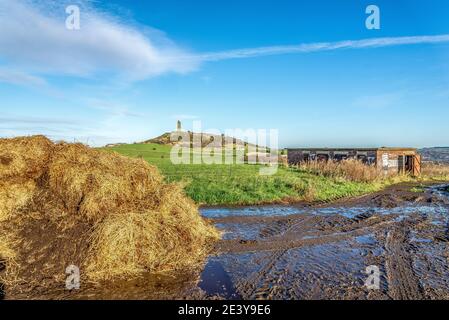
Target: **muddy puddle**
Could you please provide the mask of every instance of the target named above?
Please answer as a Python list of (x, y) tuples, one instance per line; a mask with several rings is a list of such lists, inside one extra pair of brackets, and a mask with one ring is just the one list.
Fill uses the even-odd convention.
[[(255, 299), (449, 299), (449, 194), (444, 191), (444, 185), (428, 187), (423, 194), (412, 193), (407, 186), (396, 190), (389, 190), (353, 201), (313, 207), (273, 206), (238, 208), (203, 208), (202, 214), (213, 221), (223, 232), (223, 239), (216, 247), (216, 254), (209, 259), (202, 273), (199, 286), (208, 297)], [(378, 287), (374, 288), (365, 286), (368, 276), (368, 269), (374, 266), (379, 272)]]

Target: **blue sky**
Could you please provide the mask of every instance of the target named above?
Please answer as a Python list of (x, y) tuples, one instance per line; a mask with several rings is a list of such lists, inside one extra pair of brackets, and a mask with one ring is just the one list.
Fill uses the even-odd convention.
[[(201, 120), (204, 132), (211, 128), (221, 130), (237, 128), (278, 129), (281, 147), (308, 146), (449, 146), (447, 127), (449, 112), (449, 2), (445, 0), (369, 1), (350, 0), (316, 1), (283, 0), (147, 1), (62, 1), (0, 0), (0, 137), (42, 133), (52, 138), (101, 145), (106, 143), (140, 141), (173, 129), (177, 118), (189, 129), (193, 120)], [(80, 5), (81, 30), (67, 30), (65, 7), (70, 4)], [(367, 30), (365, 8), (371, 4), (378, 5), (381, 15), (381, 30)]]

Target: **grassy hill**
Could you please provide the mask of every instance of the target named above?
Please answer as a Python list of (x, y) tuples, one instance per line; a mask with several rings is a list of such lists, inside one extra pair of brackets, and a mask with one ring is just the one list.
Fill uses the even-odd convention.
[(110, 151), (114, 151), (130, 157), (140, 157), (152, 164), (157, 166), (168, 182), (181, 181), (185, 183), (186, 193), (199, 204), (216, 205), (242, 205), (287, 201), (326, 201), (349, 196), (354, 196), (378, 190), (383, 187), (384, 183), (358, 182), (349, 181), (336, 177), (328, 177), (295, 168), (280, 167), (275, 175), (269, 176), (259, 176), (260, 165), (239, 164), (227, 165), (195, 165), (191, 164), (175, 165), (170, 161), (170, 145), (151, 143), (120, 145), (104, 149)]
[[(214, 141), (222, 141), (223, 145), (229, 141), (233, 141), (233, 146), (244, 146), (246, 150), (248, 147), (259, 148), (259, 152), (266, 148), (254, 144), (248, 143), (242, 140), (222, 135), (216, 135), (208, 133), (195, 133), (196, 137), (201, 137), (202, 147), (206, 146), (210, 143)], [(156, 144), (168, 146), (172, 146), (176, 144), (177, 140), (173, 141), (172, 138), (180, 135), (175, 132), (167, 132), (155, 138), (150, 139), (142, 142), (144, 144)], [(182, 132), (182, 134), (188, 134), (189, 138), (189, 141), (193, 141), (194, 133), (190, 131)]]
[(431, 161), (436, 162), (449, 163), (449, 147), (436, 147), (432, 148), (424, 148), (420, 150), (419, 151), (422, 156), (424, 161)]

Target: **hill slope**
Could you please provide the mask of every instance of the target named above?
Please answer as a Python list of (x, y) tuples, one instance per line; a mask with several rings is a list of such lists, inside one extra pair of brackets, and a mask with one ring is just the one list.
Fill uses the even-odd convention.
[[(222, 140), (224, 144), (229, 141), (233, 141), (233, 144), (240, 146), (245, 146), (258, 147), (258, 146), (244, 141), (240, 139), (229, 137), (222, 135), (218, 135), (206, 133), (195, 133), (197, 135), (201, 135), (201, 143), (203, 148), (213, 141)], [(178, 141), (172, 141), (172, 134), (174, 136), (187, 133), (189, 136), (189, 141), (192, 142), (194, 133), (192, 131), (178, 133), (174, 131), (175, 132), (167, 132), (159, 136), (142, 142), (144, 144), (151, 144), (168, 145), (173, 146)]]
[(422, 156), (424, 161), (442, 162), (449, 163), (449, 147), (433, 147), (431, 148), (424, 148), (419, 150), (419, 151)]

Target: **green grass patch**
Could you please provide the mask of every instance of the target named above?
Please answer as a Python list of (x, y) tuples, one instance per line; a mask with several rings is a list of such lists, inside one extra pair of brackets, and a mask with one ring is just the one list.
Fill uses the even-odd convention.
[(192, 164), (174, 165), (170, 160), (170, 146), (155, 144), (131, 144), (103, 149), (110, 151), (114, 151), (130, 157), (140, 157), (152, 164), (157, 166), (168, 182), (180, 181), (185, 183), (185, 191), (196, 203), (210, 205), (246, 205), (287, 201), (329, 201), (345, 197), (357, 196), (379, 190), (394, 181), (389, 181), (372, 183), (352, 182), (336, 178), (327, 177), (293, 168), (279, 167), (277, 173), (271, 176), (259, 176), (260, 165), (241, 164), (221, 165)]
[(424, 187), (420, 186), (416, 186), (412, 188), (411, 187), (410, 191), (416, 193), (424, 193), (425, 191)]

